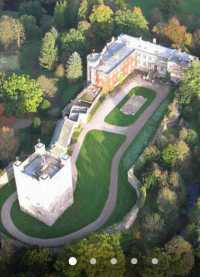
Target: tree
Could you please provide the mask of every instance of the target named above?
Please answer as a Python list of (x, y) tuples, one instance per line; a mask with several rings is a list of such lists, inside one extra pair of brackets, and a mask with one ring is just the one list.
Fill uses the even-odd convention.
[(63, 1), (58, 1), (56, 4), (54, 12), (54, 20), (57, 27), (60, 30), (64, 29), (66, 27), (70, 28), (71, 27), (75, 26), (77, 22), (78, 12), (79, 10), (80, 0), (61, 0)]
[(180, 162), (182, 162), (186, 159), (189, 154), (189, 149), (187, 145), (184, 141), (180, 141), (174, 144), (170, 144), (166, 147), (164, 149), (162, 152), (162, 158), (167, 167), (168, 166), (172, 167), (176, 165)]
[(198, 61), (194, 61), (196, 62), (193, 62), (190, 68), (189, 68), (185, 71), (183, 79), (177, 92), (176, 96), (179, 103), (184, 105), (189, 104), (191, 103), (192, 99), (194, 99), (196, 97), (200, 97), (200, 62)]
[[(98, 277), (105, 276), (103, 277), (116, 276), (120, 277), (124, 276), (125, 268), (125, 258), (120, 245), (120, 237), (118, 234), (114, 234), (110, 235), (106, 233), (99, 234), (94, 234), (87, 238), (82, 240), (78, 243), (71, 247), (70, 249), (66, 248), (65, 251), (57, 261), (55, 266), (57, 270), (60, 274), (66, 275), (70, 277), (73, 276), (81, 276), (81, 272), (85, 276), (94, 277)], [(68, 260), (70, 254), (76, 257), (78, 261), (76, 267), (70, 267), (68, 264)], [(92, 256), (98, 261), (93, 266), (89, 262)], [(117, 260), (117, 264), (113, 266), (110, 261), (114, 256)]]
[(128, 10), (118, 10), (115, 14), (115, 34), (118, 35), (122, 33), (123, 33), (135, 36), (143, 36), (147, 34), (148, 30), (148, 23), (143, 14), (140, 8), (136, 7), (132, 10), (134, 11)]
[(53, 256), (50, 250), (46, 248), (37, 248), (35, 249), (30, 249), (26, 251), (22, 258), (23, 267), (25, 267), (28, 272), (30, 272), (35, 273), (32, 275), (38, 274), (39, 272), (40, 276), (47, 274), (50, 270), (50, 266), (52, 262)]
[(164, 15), (169, 16), (171, 14), (175, 14), (179, 5), (180, 5), (182, 0), (163, 0), (159, 1), (159, 6)]
[(12, 74), (11, 76), (6, 79), (3, 83), (2, 88), (3, 99), (6, 106), (7, 111), (10, 113), (14, 113), (18, 115), (20, 115), (29, 112), (36, 112), (39, 106), (43, 99), (43, 92), (38, 83), (27, 75), (20, 75)]
[(89, 5), (88, 0), (82, 0), (80, 4), (79, 10), (78, 13), (78, 17), (80, 20), (84, 20), (88, 17), (89, 9)]
[(193, 46), (193, 51), (194, 51), (196, 55), (198, 55), (200, 51), (200, 28), (197, 28), (193, 33), (193, 43), (192, 48)]
[(68, 2), (65, 0), (61, 1), (57, 1), (55, 6), (54, 13), (54, 20), (56, 27), (60, 30), (64, 28), (64, 26), (65, 28), (67, 24), (66, 22), (68, 18), (66, 15), (67, 15)]
[(19, 49), (24, 41), (25, 39), (25, 31), (23, 26), (20, 21), (11, 17), (7, 16), (2, 16), (0, 19), (0, 45), (4, 50), (13, 49)]
[(172, 240), (168, 242), (165, 246), (166, 253), (172, 257), (170, 265), (170, 270), (173, 277), (173, 275), (177, 276), (188, 275), (192, 269), (194, 265), (194, 256), (192, 250), (192, 245), (181, 237), (182, 236), (177, 236), (172, 239)]
[(161, 40), (162, 38), (165, 40), (169, 43), (175, 48), (184, 48), (192, 45), (192, 36), (191, 34), (187, 32), (187, 28), (183, 25), (181, 25), (179, 21), (176, 17), (172, 17), (168, 22), (167, 24), (159, 24), (154, 27), (153, 30), (155, 33), (161, 36)]
[(179, 134), (180, 141), (181, 140), (185, 141), (188, 145), (193, 146), (197, 145), (197, 144), (199, 140), (199, 138), (197, 132), (193, 129), (187, 129), (183, 127), (180, 131)]
[(39, 36), (40, 38), (41, 34), (41, 33), (40, 29), (37, 24), (35, 17), (31, 15), (23, 15), (20, 17), (20, 21), (24, 27), (26, 35), (26, 36), (28, 39), (35, 38)]
[(160, 211), (166, 214), (168, 214), (172, 213), (172, 212), (177, 210), (177, 196), (175, 192), (171, 190), (167, 187), (162, 187), (164, 188), (161, 188), (158, 194), (157, 203), (158, 207)]
[[(172, 257), (166, 253), (165, 249), (161, 248), (155, 248), (149, 252), (148, 255), (141, 255), (139, 259), (139, 263), (136, 268), (134, 265), (132, 272), (131, 270), (131, 273), (136, 273), (136, 275), (131, 275), (129, 276), (153, 277), (176, 277), (171, 273), (170, 266)], [(152, 259), (155, 259), (153, 258), (157, 258), (159, 262), (156, 265), (152, 264)]]
[(83, 74), (82, 69), (82, 63), (80, 55), (76, 52), (74, 52), (70, 57), (67, 63), (66, 74), (67, 80), (70, 82), (74, 82), (81, 79)]
[(57, 80), (52, 78), (48, 78), (44, 75), (40, 75), (42, 76), (38, 77), (37, 81), (42, 89), (44, 93), (44, 95), (48, 98), (52, 98), (56, 96), (58, 88), (57, 88), (56, 84)]
[(97, 6), (94, 6), (92, 13), (89, 18), (92, 25), (92, 29), (93, 29), (95, 34), (96, 34), (97, 39), (104, 42), (109, 39), (112, 35), (113, 31), (113, 12), (111, 8), (109, 6), (105, 5), (101, 5)]
[(76, 51), (77, 52), (81, 54), (85, 53), (87, 47), (86, 43), (87, 44), (85, 35), (79, 30), (73, 29), (73, 28), (68, 31), (70, 32), (62, 33), (61, 38), (61, 47), (64, 52), (67, 52), (67, 54), (71, 54)]
[(19, 7), (19, 14), (22, 15), (30, 15), (34, 16), (37, 20), (38, 23), (40, 19), (45, 12), (45, 11), (40, 2), (41, 1), (35, 0), (29, 0), (31, 1), (22, 2)]
[(0, 160), (7, 162), (15, 157), (16, 152), (18, 147), (18, 141), (16, 137), (13, 129), (8, 127), (3, 127), (1, 128), (0, 129)]
[(58, 59), (58, 49), (56, 43), (58, 35), (57, 30), (54, 28), (52, 28), (51, 31), (46, 33), (43, 39), (42, 44), (39, 60), (41, 66), (46, 69), (51, 70), (53, 70), (55, 67), (56, 63)]

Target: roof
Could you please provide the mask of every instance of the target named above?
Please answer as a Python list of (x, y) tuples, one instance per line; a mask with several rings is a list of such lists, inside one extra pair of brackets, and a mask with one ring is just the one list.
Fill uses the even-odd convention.
[(69, 119), (65, 117), (57, 122), (56, 127), (53, 134), (50, 145), (55, 145), (55, 144), (60, 146), (61, 147), (66, 149), (67, 148), (70, 136), (71, 135), (74, 124), (74, 122)]
[(134, 49), (129, 47), (124, 43), (120, 41), (117, 40), (106, 47), (102, 56), (101, 57), (100, 64), (98, 69), (108, 74), (109, 73), (128, 56), (134, 51)]
[(118, 38), (135, 49), (136, 50), (141, 50), (150, 54), (155, 55), (161, 58), (178, 63), (188, 63), (195, 59), (195, 57), (185, 52), (183, 52), (179, 50), (170, 48), (151, 42), (143, 40), (141, 39), (143, 38), (138, 38), (127, 35), (121, 34)]
[(32, 160), (24, 167), (24, 170), (26, 174), (38, 179), (41, 178), (43, 179), (52, 178), (63, 166), (60, 160), (57, 159), (53, 156), (46, 153), (47, 154), (42, 155), (38, 155)]
[[(160, 58), (164, 60), (173, 62), (178, 63), (182, 65), (186, 65), (197, 58), (185, 52), (180, 52), (179, 50), (170, 48), (163, 46), (157, 44), (152, 42), (142, 40), (142, 38), (133, 37), (128, 35), (121, 34), (116, 40), (112, 39), (112, 41), (106, 45), (100, 54), (94, 53), (88, 56), (90, 61), (95, 60), (95, 67), (107, 74), (110, 72), (128, 56), (135, 51), (139, 51), (146, 52), (152, 55), (158, 56)], [(97, 60), (98, 62), (96, 66)]]

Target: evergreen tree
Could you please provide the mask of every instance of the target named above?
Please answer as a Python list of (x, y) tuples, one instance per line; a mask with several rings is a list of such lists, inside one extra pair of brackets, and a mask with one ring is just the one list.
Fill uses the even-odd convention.
[(56, 4), (54, 12), (54, 18), (55, 24), (58, 29), (61, 29), (65, 27), (66, 26), (66, 22), (68, 18), (67, 19), (66, 13), (68, 5), (68, 2), (65, 0), (61, 1), (58, 1)]
[(73, 82), (78, 80), (82, 78), (82, 63), (80, 55), (76, 52), (74, 52), (70, 57), (67, 63), (66, 75), (67, 79), (69, 82)]
[(83, 0), (80, 5), (78, 13), (78, 16), (80, 20), (86, 19), (88, 15), (89, 5), (88, 0)]
[(56, 45), (56, 41), (58, 36), (57, 30), (54, 28), (52, 28), (51, 31), (46, 33), (43, 39), (42, 46), (40, 54), (39, 61), (40, 65), (44, 68), (50, 70), (54, 69), (56, 63), (58, 59), (58, 49)]

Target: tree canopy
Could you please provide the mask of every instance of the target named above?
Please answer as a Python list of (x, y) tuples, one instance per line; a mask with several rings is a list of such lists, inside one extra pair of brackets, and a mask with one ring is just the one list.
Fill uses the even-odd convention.
[(2, 87), (3, 99), (6, 106), (6, 108), (8, 112), (13, 114), (20, 115), (29, 112), (36, 112), (39, 106), (43, 99), (43, 92), (38, 83), (33, 79), (26, 75), (21, 75), (13, 74), (5, 80), (2, 85)]

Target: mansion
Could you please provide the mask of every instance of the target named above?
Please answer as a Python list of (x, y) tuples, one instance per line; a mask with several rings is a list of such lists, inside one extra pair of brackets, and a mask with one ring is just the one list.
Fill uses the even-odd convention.
[[(104, 48), (101, 53), (93, 53), (87, 56), (87, 87), (83, 89), (75, 99), (68, 103), (62, 113), (62, 117), (57, 123), (49, 147), (46, 149), (44, 144), (39, 141), (35, 147), (35, 151), (24, 162), (17, 160), (13, 166), (19, 203), (21, 210), (27, 213), (50, 226), (62, 215), (64, 211), (72, 205), (74, 201), (74, 194), (76, 187), (77, 173), (76, 166), (68, 151), (71, 147), (73, 135), (76, 129), (83, 125), (88, 121), (88, 117), (101, 96), (100, 90), (111, 91), (129, 75), (136, 70), (149, 74), (152, 73), (156, 77), (170, 77), (171, 81), (176, 82), (180, 81), (184, 72), (191, 64), (197, 58), (184, 52), (157, 45), (155, 40), (151, 43), (138, 38), (133, 37), (126, 35), (121, 35), (116, 39), (113, 38)], [(130, 104), (133, 110), (136, 100)], [(141, 105), (144, 99), (139, 99)]]
[(193, 61), (197, 58), (185, 52), (178, 50), (169, 48), (156, 44), (156, 39), (154, 39), (152, 43), (147, 41), (142, 40), (142, 38), (138, 38), (122, 34), (116, 39), (112, 39), (104, 48), (101, 53), (93, 53), (87, 56), (87, 82), (102, 88), (106, 91), (110, 91), (135, 70), (148, 73), (152, 72), (157, 77), (164, 77), (169, 76), (172, 82), (176, 83), (181, 80), (185, 69), (189, 67), (192, 61)]

